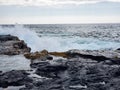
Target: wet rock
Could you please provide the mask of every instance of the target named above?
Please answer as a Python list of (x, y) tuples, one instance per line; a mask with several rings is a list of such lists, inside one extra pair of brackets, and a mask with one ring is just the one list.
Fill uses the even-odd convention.
[[(35, 63), (31, 64), (31, 67), (36, 69), (35, 73), (43, 77), (44, 77), (48, 78), (39, 83), (39, 81), (27, 85), (23, 90), (119, 90), (119, 84), (120, 72), (119, 74), (120, 69), (119, 56), (120, 54), (117, 52), (113, 50), (92, 50), (94, 51), (88, 50), (69, 50), (71, 51), (63, 52), (48, 52), (47, 54), (53, 55), (54, 56), (58, 58), (59, 57), (59, 59), (54, 60), (54, 59), (51, 61), (47, 61)], [(61, 57), (63, 58), (60, 59), (60, 56)]]
[[(72, 50), (67, 51), (65, 52), (49, 52), (46, 50), (40, 51), (42, 52), (28, 53), (24, 55), (24, 56), (29, 59), (33, 60), (38, 59), (45, 60), (49, 59), (47, 60), (53, 60), (53, 57), (51, 56), (66, 58), (68, 59), (73, 58), (80, 58), (85, 59), (83, 60), (89, 59), (99, 62), (104, 62), (109, 64), (113, 63), (116, 64), (120, 64), (120, 53), (113, 50), (80, 50), (74, 49)], [(106, 62), (107, 61), (109, 62)]]
[(0, 35), (0, 54), (9, 55), (15, 55), (22, 54), (28, 52), (32, 51), (31, 50), (23, 40), (19, 40), (18, 37), (9, 35)]
[(31, 80), (27, 75), (29, 74), (27, 73), (23, 70), (19, 70), (17, 71), (13, 70), (13, 71), (6, 72), (1, 75), (0, 76), (0, 87), (5, 87), (3, 88), (10, 86), (19, 86), (23, 85), (28, 82), (32, 82), (32, 78)]
[(86, 89), (87, 87), (88, 86), (76, 85), (74, 86), (69, 86), (70, 89), (76, 89), (77, 90), (82, 89)]
[(0, 40), (1, 42), (10, 41), (19, 41), (18, 37), (9, 35), (0, 35)]
[(103, 63), (94, 63), (88, 62), (86, 65), (86, 62), (82, 62), (82, 64), (80, 60), (65, 59), (67, 60), (62, 59), (58, 59), (58, 61), (56, 60), (51, 61), (47, 61), (41, 62), (34, 64), (34, 68), (36, 68), (36, 69), (35, 73), (43, 77), (47, 77), (47, 78), (41, 81), (41, 80), (34, 81), (31, 83), (29, 83), (25, 84), (26, 87), (20, 90), (119, 90), (120, 72), (119, 74), (120, 68), (120, 66), (118, 65), (110, 65)]
[(116, 49), (119, 50), (120, 50), (120, 48)]
[(110, 60), (107, 60), (110, 62), (106, 62), (106, 64), (113, 65), (120, 65), (120, 59), (114, 59)]
[(2, 71), (0, 71), (0, 75), (2, 75)]
[(52, 60), (53, 58), (48, 55), (48, 51), (46, 50), (42, 50), (44, 51), (38, 52), (39, 51), (32, 53), (27, 53), (23, 55), (28, 59), (34, 60), (37, 59), (46, 60), (47, 59)]
[(60, 73), (61, 72), (65, 72), (63, 71), (67, 70), (68, 67), (64, 65), (46, 65), (42, 66), (38, 66), (40, 67), (36, 70), (36, 74), (38, 74), (38, 75), (50, 78), (58, 78)]
[[(31, 57), (29, 58), (32, 59), (33, 59), (30, 65), (32, 69), (36, 70), (33, 73), (40, 77), (29, 77), (30, 78), (30, 82), (28, 78), (26, 81), (27, 75), (22, 73), (22, 75), (23, 76), (19, 76), (21, 73), (19, 75), (12, 73), (14, 72), (10, 72), (11, 74), (10, 74), (6, 74), (2, 73), (0, 75), (1, 78), (4, 76), (6, 84), (0, 84), (0, 85), (11, 85), (11, 83), (14, 85), (13, 82), (16, 82), (18, 86), (19, 85), (24, 85), (20, 82), (24, 83), (25, 87), (19, 90), (119, 90), (120, 88), (120, 73), (119, 52), (117, 52), (113, 50), (105, 50), (107, 51), (101, 50), (92, 50), (94, 51), (88, 50), (72, 50), (65, 52), (60, 53), (58, 52), (49, 52), (45, 50), (42, 50), (44, 51), (33, 53), (28, 53), (28, 56), (25, 53), (26, 57)], [(8, 77), (12, 74), (13, 76), (11, 77), (16, 77), (19, 79), (14, 79), (10, 81), (9, 81)], [(51, 55), (56, 56), (53, 58), (48, 56), (52, 56)], [(1, 79), (0, 78), (0, 81), (4, 81), (4, 79)], [(57, 59), (53, 59), (56, 57), (57, 57)], [(52, 60), (48, 60), (48, 58), (49, 58)], [(4, 75), (9, 75), (6, 77), (7, 76), (5, 76)], [(0, 82), (1, 83), (3, 83), (4, 82)], [(24, 81), (23, 79), (24, 76)], [(9, 82), (10, 82), (9, 84), (8, 83)]]
[(51, 64), (47, 61), (42, 61), (44, 62), (32, 63), (29, 65), (33, 68), (38, 68), (44, 66), (49, 65)]
[(48, 55), (47, 57), (46, 55), (47, 60), (53, 60), (53, 57)]
[(84, 60), (91, 59), (91, 60), (99, 62), (103, 62), (107, 64), (115, 64), (113, 65), (117, 64), (115, 65), (120, 65), (120, 53), (115, 50), (80, 50), (72, 49), (74, 50), (70, 50), (66, 52), (68, 56), (68, 58), (83, 58)]
[(66, 52), (49, 52), (50, 55), (61, 57), (66, 58), (68, 58), (68, 56)]
[[(67, 53), (70, 58), (74, 58), (74, 57), (81, 57), (85, 59), (92, 59), (92, 60), (95, 60), (99, 62), (101, 61), (109, 60), (110, 58), (103, 55), (101, 55), (101, 53), (97, 52), (96, 53), (94, 51), (83, 51), (84, 50), (80, 51), (80, 50), (69, 50), (69, 51), (67, 51)], [(97, 53), (97, 54), (96, 54)]]
[(109, 82), (104, 85), (105, 90), (119, 90), (120, 88), (120, 79), (118, 78), (112, 78), (114, 79), (110, 79)]
[(54, 81), (56, 80), (52, 80), (48, 79), (50, 80), (46, 80), (42, 82), (36, 82), (26, 85), (28, 86), (19, 90), (64, 90), (64, 87), (62, 85), (58, 84), (57, 85)]

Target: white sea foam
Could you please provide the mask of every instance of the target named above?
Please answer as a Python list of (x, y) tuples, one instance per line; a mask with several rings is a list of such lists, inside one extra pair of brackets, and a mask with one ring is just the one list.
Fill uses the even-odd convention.
[(24, 40), (27, 44), (28, 46), (32, 48), (32, 51), (36, 51), (46, 49), (49, 51), (66, 51), (70, 49), (84, 49), (95, 50), (99, 49), (114, 48), (114, 49), (119, 48), (120, 44), (120, 43), (114, 42), (103, 41), (95, 39), (89, 38), (83, 38), (76, 36), (70, 36), (72, 37), (67, 36), (63, 37), (61, 36), (57, 37), (55, 34), (55, 36), (53, 35), (51, 36), (47, 35), (49, 36), (44, 36), (44, 35), (40, 37), (37, 34), (37, 33), (32, 30), (30, 30), (21, 26), (22, 25), (16, 25), (15, 27), (11, 28), (0, 28), (0, 34), (10, 34), (16, 36), (17, 36), (22, 40)]
[(40, 45), (39, 41), (40, 43), (39, 39), (40, 39), (34, 31), (31, 31), (25, 28), (24, 29), (22, 25), (17, 25), (13, 28), (6, 27), (4, 28), (0, 28), (0, 34), (3, 35), (10, 34), (16, 36), (18, 36), (20, 39), (25, 41), (28, 45), (28, 46), (32, 48), (32, 51), (39, 49), (37, 48), (40, 47), (41, 43)]

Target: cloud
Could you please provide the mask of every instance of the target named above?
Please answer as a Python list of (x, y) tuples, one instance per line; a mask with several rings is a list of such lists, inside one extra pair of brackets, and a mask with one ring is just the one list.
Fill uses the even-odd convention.
[(73, 4), (77, 5), (84, 4), (95, 3), (108, 1), (106, 2), (120, 2), (120, 0), (0, 0), (0, 5), (15, 5), (30, 6), (42, 6), (51, 5), (49, 6), (54, 5), (66, 5)]

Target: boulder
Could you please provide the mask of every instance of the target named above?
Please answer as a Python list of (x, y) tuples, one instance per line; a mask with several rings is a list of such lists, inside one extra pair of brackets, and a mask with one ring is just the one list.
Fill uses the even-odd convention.
[(0, 35), (0, 42), (11, 41), (19, 41), (19, 38), (15, 36), (7, 35)]
[(38, 51), (33, 53), (25, 53), (24, 56), (28, 59), (35, 60), (36, 59), (45, 60), (49, 59), (47, 60), (52, 60), (53, 59), (52, 56), (49, 55), (47, 50), (43, 50), (39, 52)]
[(120, 50), (120, 48), (116, 49), (119, 50)]
[(2, 71), (0, 71), (0, 75), (2, 75)]
[(0, 35), (0, 54), (9, 55), (16, 55), (26, 53), (31, 51), (31, 50), (23, 40), (19, 40), (18, 37), (9, 35)]
[(21, 70), (14, 70), (12, 71), (6, 72), (1, 74), (0, 77), (0, 87), (4, 87), (5, 88), (9, 86), (20, 86), (26, 84), (28, 82), (32, 82), (32, 78), (31, 80), (28, 76), (29, 74), (25, 72), (27, 71)]
[(59, 76), (60, 72), (65, 72), (63, 71), (67, 70), (68, 67), (65, 65), (45, 65), (43, 66), (39, 66), (37, 70), (36, 69), (36, 74), (37, 74), (44, 77), (53, 78), (57, 78), (61, 76)]

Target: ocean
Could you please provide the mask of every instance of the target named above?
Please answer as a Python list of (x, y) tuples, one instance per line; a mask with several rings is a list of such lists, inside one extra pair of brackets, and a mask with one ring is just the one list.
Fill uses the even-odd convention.
[[(56, 51), (58, 52), (63, 51), (67, 51), (71, 49), (90, 50), (112, 49), (115, 49), (120, 48), (120, 24), (37, 24), (23, 25), (18, 24), (14, 25), (0, 25), (0, 35), (4, 35), (9, 34), (16, 36), (18, 36), (20, 39), (25, 41), (30, 48), (31, 46), (32, 52), (36, 51), (40, 51), (44, 49), (48, 50), (49, 52), (52, 51)], [(25, 58), (24, 56), (20, 55), (14, 56), (10, 56), (0, 55), (0, 70), (4, 71), (15, 70), (21, 70), (25, 69), (26, 70), (30, 69), (29, 65), (30, 63), (30, 61), (26, 59)]]
[(19, 24), (15, 25), (1, 25), (0, 30), (0, 34), (9, 34), (17, 36), (22, 40), (23, 40), (27, 43), (29, 47), (31, 47), (33, 52), (35, 51), (39, 51), (45, 49), (49, 51), (66, 51), (72, 49), (92, 50), (107, 49), (115, 49), (119, 48), (120, 44), (120, 24), (38, 24), (22, 25)]

